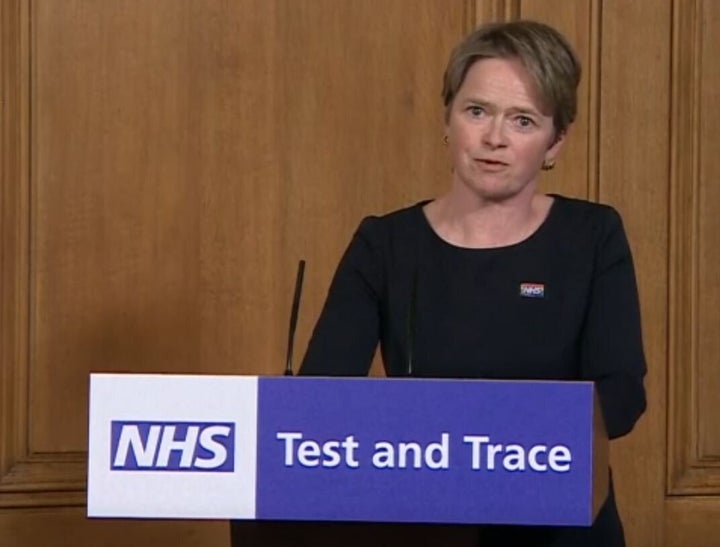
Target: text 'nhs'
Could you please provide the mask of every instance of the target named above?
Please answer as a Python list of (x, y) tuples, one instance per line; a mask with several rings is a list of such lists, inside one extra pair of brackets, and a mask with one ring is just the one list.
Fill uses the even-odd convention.
[(111, 421), (111, 469), (118, 471), (175, 471), (198, 472), (234, 472), (235, 456), (235, 423), (225, 423), (119, 421)]

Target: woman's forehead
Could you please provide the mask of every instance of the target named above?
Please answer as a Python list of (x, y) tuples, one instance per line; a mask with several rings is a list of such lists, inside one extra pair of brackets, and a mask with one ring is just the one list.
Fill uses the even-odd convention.
[(519, 59), (511, 58), (484, 58), (474, 62), (469, 68), (455, 98), (455, 102), (476, 102), (482, 105), (490, 105), (504, 109), (511, 109), (519, 111), (534, 111), (543, 115), (551, 115), (550, 109), (544, 104), (537, 84), (530, 73)]

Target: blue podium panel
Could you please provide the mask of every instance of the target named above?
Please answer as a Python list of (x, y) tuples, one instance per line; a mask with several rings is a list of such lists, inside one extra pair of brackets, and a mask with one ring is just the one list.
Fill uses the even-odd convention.
[(502, 523), (562, 525), (590, 525), (593, 517), (593, 384), (581, 382), (558, 382), (392, 379), (260, 378), (258, 385), (258, 414), (256, 519), (369, 521), (384, 522)]

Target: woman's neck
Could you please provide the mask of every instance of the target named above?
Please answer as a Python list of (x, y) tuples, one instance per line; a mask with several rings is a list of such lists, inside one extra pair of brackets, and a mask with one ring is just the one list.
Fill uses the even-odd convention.
[(450, 192), (425, 206), (424, 211), (429, 223), (442, 239), (456, 246), (470, 248), (492, 248), (508, 246), (521, 242), (531, 236), (546, 219), (554, 198), (541, 194), (530, 194), (526, 196), (516, 196), (512, 199), (499, 201), (479, 200), (469, 200)]

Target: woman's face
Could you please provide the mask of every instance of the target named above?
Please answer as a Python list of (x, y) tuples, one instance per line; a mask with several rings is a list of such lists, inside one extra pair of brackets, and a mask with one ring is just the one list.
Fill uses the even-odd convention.
[(449, 149), (453, 165), (453, 185), (464, 191), (468, 190), (484, 201), (501, 201), (534, 193), (537, 179), (544, 161), (553, 161), (561, 148), (563, 135), (556, 136), (551, 113), (544, 111), (535, 91), (534, 82), (520, 61), (516, 59), (489, 58), (475, 62), (470, 68), (452, 104), (446, 126)]

